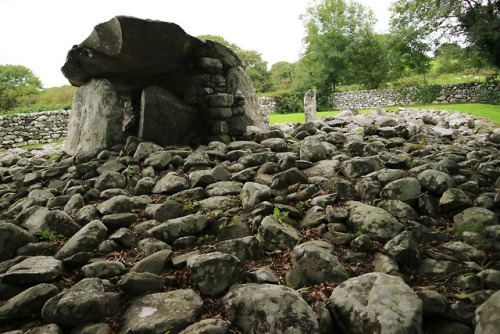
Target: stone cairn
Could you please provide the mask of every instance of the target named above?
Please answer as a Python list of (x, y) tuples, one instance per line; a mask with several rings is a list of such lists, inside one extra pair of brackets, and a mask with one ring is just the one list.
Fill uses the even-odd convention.
[(247, 132), (242, 139), (227, 144), (216, 140), (195, 148), (187, 146), (163, 146), (129, 137), (125, 145), (116, 145), (111, 149), (70, 156), (53, 145), (28, 151), (13, 149), (0, 155), (0, 332), (25, 334), (144, 333), (312, 333), (496, 333), (500, 327), (500, 224), (497, 216), (500, 209), (500, 130), (483, 121), (451, 111), (403, 109), (388, 113), (380, 109), (365, 115), (352, 110), (314, 122), (274, 125), (267, 130)]
[(244, 65), (233, 51), (218, 43), (189, 36), (178, 26), (172, 23), (137, 19), (132, 17), (119, 16), (96, 26), (90, 36), (83, 42), (70, 50), (62, 71), (72, 84), (80, 87), (74, 98), (65, 150), (72, 155), (80, 153), (109, 148), (117, 144), (123, 144), (128, 136), (135, 136), (140, 139), (152, 141), (160, 145), (196, 145), (214, 140), (228, 142), (243, 135), (249, 125), (265, 129), (268, 125), (268, 115), (261, 110), (249, 76), (243, 69)]

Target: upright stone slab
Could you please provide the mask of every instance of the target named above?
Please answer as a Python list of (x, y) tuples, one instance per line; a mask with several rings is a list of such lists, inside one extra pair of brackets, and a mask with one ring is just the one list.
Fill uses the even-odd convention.
[(316, 91), (312, 89), (309, 89), (306, 93), (304, 97), (305, 122), (318, 120), (318, 118), (316, 108)]
[(265, 130), (266, 130), (269, 125), (269, 118), (266, 112), (260, 106), (259, 100), (255, 92), (251, 79), (244, 69), (239, 66), (234, 66), (227, 71), (226, 78), (226, 93), (238, 96), (244, 96), (245, 119), (248, 125), (253, 125)]
[(144, 140), (154, 142), (162, 146), (173, 145), (197, 145), (201, 143), (204, 137), (203, 128), (204, 121), (201, 119), (202, 115), (198, 111), (164, 88), (153, 86), (143, 90), (141, 100), (141, 106), (138, 137)]
[(106, 149), (123, 142), (122, 121), (123, 123), (123, 111), (116, 91), (112, 84), (107, 79), (93, 79), (79, 88), (74, 96), (68, 127), (68, 136), (64, 148), (67, 153), (72, 155)]

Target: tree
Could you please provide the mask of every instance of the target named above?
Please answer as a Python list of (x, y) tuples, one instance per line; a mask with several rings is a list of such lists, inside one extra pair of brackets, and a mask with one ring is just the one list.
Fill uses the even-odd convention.
[(40, 93), (43, 87), (41, 82), (38, 77), (35, 76), (30, 69), (20, 65), (0, 65), (0, 110), (9, 110), (14, 108), (20, 104), (25, 99), (29, 97)]
[(353, 74), (352, 83), (360, 84), (369, 89), (378, 89), (382, 84), (388, 80), (389, 64), (383, 39), (383, 36), (370, 33), (366, 33), (359, 38), (355, 40), (346, 48), (346, 52), (349, 66)]
[(390, 39), (390, 50), (392, 77), (398, 76), (409, 71), (423, 76), (425, 85), (426, 82), (426, 74), (431, 68), (431, 58), (426, 54), (431, 51), (429, 45), (422, 39), (420, 35), (410, 30), (404, 28), (399, 30), (392, 28), (391, 31), (392, 35)]
[(284, 61), (282, 61), (277, 63), (273, 64), (269, 72), (274, 90), (283, 90), (290, 89), (295, 84), (296, 80), (296, 71), (297, 63), (291, 63)]
[(349, 46), (353, 43), (372, 33), (375, 22), (373, 12), (356, 2), (340, 0), (314, 0), (306, 10), (306, 14), (301, 16), (306, 30), (306, 37), (304, 38), (305, 52), (299, 63), (298, 84), (304, 91), (313, 87), (317, 88), (320, 104), (325, 102), (330, 94), (335, 91), (338, 85), (352, 81), (353, 74), (352, 69), (353, 62), (348, 58), (353, 55)]
[(200, 35), (199, 38), (207, 39), (212, 41), (217, 42), (230, 48), (236, 53), (243, 62), (246, 70), (252, 80), (253, 85), (256, 92), (262, 92), (269, 91), (272, 85), (269, 73), (267, 69), (267, 62), (263, 61), (261, 53), (254, 50), (245, 50), (236, 45), (225, 40), (223, 37), (215, 35)]
[(457, 41), (465, 41), (468, 45), (477, 48), (495, 67), (500, 67), (500, 0), (397, 0), (391, 8), (392, 14), (391, 25), (399, 29), (407, 29), (424, 38), (429, 38), (437, 45), (444, 42)]

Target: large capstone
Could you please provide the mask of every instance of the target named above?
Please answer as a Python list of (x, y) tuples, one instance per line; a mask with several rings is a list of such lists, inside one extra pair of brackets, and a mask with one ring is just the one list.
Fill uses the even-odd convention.
[(62, 72), (74, 86), (82, 87), (76, 95), (71, 118), (66, 151), (73, 154), (111, 147), (125, 142), (123, 133), (152, 141), (163, 146), (175, 144), (195, 146), (205, 141), (214, 140), (228, 142), (245, 134), (248, 126), (256, 126), (265, 130), (269, 123), (267, 113), (261, 109), (250, 78), (244, 69), (244, 64), (230, 48), (215, 42), (191, 36), (175, 23), (139, 19), (133, 17), (117, 16), (109, 21), (97, 25), (87, 39), (69, 51)]

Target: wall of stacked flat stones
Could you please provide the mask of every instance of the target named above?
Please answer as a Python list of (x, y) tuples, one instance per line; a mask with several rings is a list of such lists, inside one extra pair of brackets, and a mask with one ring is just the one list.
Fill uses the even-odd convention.
[(0, 116), (0, 145), (1, 149), (6, 149), (51, 142), (59, 140), (67, 135), (67, 128), (70, 110), (60, 110), (58, 111), (47, 111), (38, 113), (20, 114), (6, 115)]
[[(341, 92), (333, 94), (332, 102), (336, 109), (343, 110), (350, 108), (362, 109), (379, 107), (402, 106), (410, 106), (415, 104), (412, 98), (416, 93), (418, 88), (414, 87), (404, 88), (404, 93), (396, 89), (361, 90), (357, 91)], [(464, 84), (445, 85), (441, 86), (441, 90), (439, 95), (433, 104), (464, 103), (470, 103), (477, 102), (478, 95), (485, 86), (487, 90), (498, 88), (498, 84), (476, 83), (462, 83)], [(269, 114), (275, 111), (275, 105), (270, 102), (271, 98), (267, 97), (265, 98), (260, 98), (261, 104), (265, 104)]]
[(267, 114), (275, 113), (276, 111), (276, 102), (274, 98), (272, 97), (259, 97), (259, 100), (261, 108), (267, 112)]
[[(333, 94), (333, 102), (336, 108), (341, 110), (349, 108), (354, 108), (361, 109), (379, 107), (387, 107), (399, 105), (406, 106), (410, 106), (415, 103), (412, 98), (416, 93), (418, 88), (414, 87), (404, 88), (404, 93), (396, 89), (363, 90), (359, 91), (342, 92)], [(494, 89), (498, 85), (483, 83), (462, 83), (464, 84), (442, 85), (439, 95), (436, 100), (431, 103), (435, 104), (464, 103), (472, 103), (477, 102), (478, 95), (485, 87), (488, 89)]]

